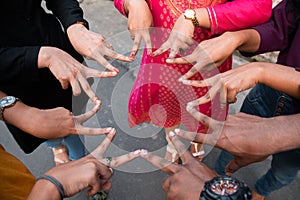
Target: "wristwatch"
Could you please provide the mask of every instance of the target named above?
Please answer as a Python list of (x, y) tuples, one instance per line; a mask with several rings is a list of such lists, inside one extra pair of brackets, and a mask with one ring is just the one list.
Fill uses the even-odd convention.
[(194, 26), (197, 27), (195, 26), (200, 26), (199, 22), (196, 16), (196, 11), (191, 9), (186, 9), (184, 13), (183, 14), (185, 18), (185, 19), (190, 20), (191, 20)]
[(14, 106), (17, 101), (19, 101), (19, 99), (13, 96), (6, 96), (1, 99), (0, 100), (0, 120), (4, 121), (4, 118), (3, 113), (5, 109), (6, 108)]
[(240, 181), (235, 178), (227, 176), (223, 176), (219, 177), (215, 177), (211, 180), (206, 182), (200, 196), (200, 200), (248, 200), (252, 199), (252, 195), (251, 191), (247, 185)]

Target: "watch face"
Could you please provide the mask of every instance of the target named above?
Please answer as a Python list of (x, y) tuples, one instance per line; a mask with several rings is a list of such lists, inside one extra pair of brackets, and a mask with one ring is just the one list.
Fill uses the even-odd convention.
[(237, 183), (233, 180), (228, 179), (226, 180), (219, 180), (213, 183), (212, 184), (210, 188), (212, 192), (213, 192), (218, 195), (224, 196), (228, 196), (233, 194), (236, 193), (239, 188), (239, 184)]
[(193, 10), (188, 9), (184, 12), (184, 16), (189, 19), (193, 19), (195, 16), (195, 11)]
[(2, 98), (0, 102), (0, 106), (2, 107), (6, 107), (12, 105), (16, 100), (16, 98), (12, 96), (7, 96), (3, 98)]

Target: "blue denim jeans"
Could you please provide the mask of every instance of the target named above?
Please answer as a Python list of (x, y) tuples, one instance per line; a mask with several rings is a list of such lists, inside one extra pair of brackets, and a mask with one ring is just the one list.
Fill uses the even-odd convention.
[[(295, 113), (294, 111), (293, 100), (291, 97), (281, 92), (275, 90), (262, 84), (259, 84), (251, 90), (244, 101), (242, 106), (241, 111), (242, 112), (266, 118), (271, 117), (282, 115), (290, 115)], [(255, 189), (257, 193), (264, 196), (268, 196), (271, 192), (289, 184), (296, 178), (297, 174), (300, 169), (300, 149), (296, 149), (290, 151), (274, 154), (272, 158), (271, 167), (266, 174), (259, 178), (255, 184)], [(224, 151), (222, 151), (218, 158), (216, 164), (215, 169), (220, 175), (224, 175), (225, 167), (233, 157), (232, 155)]]
[(86, 154), (85, 147), (83, 141), (82, 142), (83, 138), (78, 135), (71, 135), (63, 138), (54, 139), (48, 140), (45, 142), (45, 145), (52, 148), (56, 148), (64, 144), (68, 150), (70, 160), (76, 160), (81, 158), (85, 156)]

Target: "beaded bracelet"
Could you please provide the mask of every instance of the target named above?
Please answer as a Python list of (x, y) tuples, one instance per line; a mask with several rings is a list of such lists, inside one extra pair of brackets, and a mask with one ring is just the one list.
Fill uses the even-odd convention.
[(42, 175), (40, 176), (35, 180), (37, 181), (41, 179), (44, 179), (49, 181), (55, 185), (59, 192), (61, 197), (61, 199), (63, 199), (65, 195), (65, 193), (62, 185), (58, 180), (51, 176), (46, 175)]

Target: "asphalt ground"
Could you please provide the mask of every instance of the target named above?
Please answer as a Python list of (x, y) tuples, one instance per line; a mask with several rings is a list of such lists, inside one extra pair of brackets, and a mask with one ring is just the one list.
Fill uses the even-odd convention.
[[(166, 143), (163, 130), (159, 128), (146, 123), (132, 129), (129, 128), (127, 122), (127, 100), (130, 89), (134, 81), (134, 75), (138, 67), (139, 59), (134, 62), (129, 64), (111, 60), (111, 63), (120, 70), (119, 77), (108, 79), (95, 80), (92, 87), (97, 94), (102, 100), (103, 104), (99, 112), (85, 124), (86, 126), (99, 127), (104, 127), (111, 126), (117, 128), (117, 134), (107, 154), (111, 156), (121, 155), (133, 150), (143, 148), (153, 151), (157, 154), (163, 156)], [(161, 187), (164, 180), (168, 175), (158, 170), (138, 157), (138, 159), (114, 170), (114, 174), (112, 178), (113, 187), (109, 194), (109, 200), (158, 200), (165, 199), (165, 194)], [(81, 5), (85, 14), (85, 18), (90, 22), (90, 29), (104, 36), (112, 44), (116, 51), (125, 54), (129, 54), (131, 48), (132, 42), (128, 36), (127, 25), (127, 21), (114, 7), (112, 1), (106, 0), (85, 0)], [(2, 122), (0, 128), (1, 132), (0, 137), (1, 144), (10, 152), (23, 161), (30, 171), (37, 176), (54, 166), (53, 157), (51, 150), (42, 144), (32, 154), (25, 154), (18, 146)], [(245, 167), (233, 175), (246, 182), (251, 189), (256, 180), (267, 171), (270, 165), (270, 158), (266, 159), (268, 160)], [(300, 199), (298, 196), (300, 189), (300, 181), (299, 176), (292, 184), (273, 193), (266, 200), (291, 200)], [(85, 136), (83, 139), (88, 151), (92, 150), (103, 141), (104, 136)], [(218, 149), (206, 147), (208, 150), (203, 162), (212, 168), (219, 153)], [(230, 109), (231, 113), (238, 112), (246, 92), (239, 95), (238, 100)], [(89, 199), (84, 190), (83, 192), (68, 199), (76, 200)], [(87, 66), (98, 69), (102, 67), (94, 61), (86, 60)], [(239, 65), (247, 61), (235, 56), (235, 65)], [(88, 103), (87, 107), (92, 106)]]

